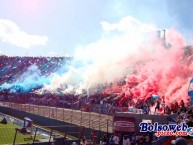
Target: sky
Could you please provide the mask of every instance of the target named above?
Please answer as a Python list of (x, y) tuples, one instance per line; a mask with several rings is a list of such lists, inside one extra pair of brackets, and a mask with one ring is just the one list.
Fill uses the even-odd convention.
[[(153, 31), (157, 29), (174, 29), (182, 34), (187, 44), (192, 44), (192, 35), (193, 21), (192, 17), (193, 9), (191, 8), (193, 1), (161, 0), (84, 0), (0, 0), (0, 53), (10, 56), (63, 56), (70, 55), (70, 56), (82, 54), (84, 49), (92, 49), (93, 44), (98, 44), (97, 47), (100, 47), (104, 45), (110, 48), (114, 46), (114, 40), (121, 37), (125, 32), (130, 32), (129, 27), (130, 24), (136, 24), (142, 32)], [(125, 43), (129, 42), (129, 39), (125, 39), (120, 42)], [(108, 39), (108, 42), (102, 43), (104, 39)], [(139, 31), (137, 27), (135, 31)]]

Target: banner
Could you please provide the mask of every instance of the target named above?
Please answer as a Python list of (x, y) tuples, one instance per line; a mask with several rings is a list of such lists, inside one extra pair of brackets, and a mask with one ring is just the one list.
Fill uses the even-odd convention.
[(192, 106), (193, 104), (193, 77), (190, 82), (188, 90), (188, 94), (190, 97), (192, 101)]
[(116, 132), (135, 132), (135, 120), (134, 118), (120, 117), (114, 117), (113, 126), (113, 131)]

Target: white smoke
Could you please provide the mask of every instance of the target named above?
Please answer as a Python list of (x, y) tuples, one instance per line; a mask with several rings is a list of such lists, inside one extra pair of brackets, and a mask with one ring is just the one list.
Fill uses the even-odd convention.
[(80, 90), (82, 88), (86, 89), (94, 87), (98, 85), (98, 84), (102, 84), (111, 82), (115, 80), (119, 80), (123, 75), (128, 65), (132, 63), (132, 56), (137, 54), (140, 50), (140, 46), (144, 41), (144, 37), (146, 33), (151, 32), (156, 33), (156, 27), (150, 24), (144, 23), (130, 16), (122, 18), (119, 22), (115, 23), (110, 23), (106, 21), (101, 22), (101, 27), (102, 25), (103, 32), (100, 39), (95, 42), (85, 45), (79, 46), (76, 51), (74, 57), (74, 61), (80, 65), (79, 67), (71, 67), (67, 73), (60, 75), (54, 76), (50, 84), (45, 87), (49, 90), (55, 90), (60, 87), (70, 93), (69, 87), (65, 88), (62, 86), (69, 85), (74, 87), (70, 87), (70, 89)]

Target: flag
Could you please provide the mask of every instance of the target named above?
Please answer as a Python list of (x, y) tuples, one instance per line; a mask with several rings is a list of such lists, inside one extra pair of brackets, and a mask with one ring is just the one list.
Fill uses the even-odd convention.
[(158, 95), (154, 95), (153, 93), (152, 98), (157, 99), (160, 97)]
[(192, 101), (192, 105), (193, 103), (193, 77), (190, 82), (188, 90), (188, 94), (190, 97)]
[(192, 78), (189, 85), (188, 91), (188, 95), (193, 97), (193, 78)]
[(85, 94), (87, 93), (87, 90), (85, 89), (81, 89), (82, 93)]

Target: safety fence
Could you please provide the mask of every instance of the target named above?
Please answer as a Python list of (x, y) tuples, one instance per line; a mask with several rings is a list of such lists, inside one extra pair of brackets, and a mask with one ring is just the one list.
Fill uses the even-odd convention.
[(63, 108), (53, 107), (47, 106), (43, 106), (27, 104), (20, 104), (7, 102), (3, 102), (3, 105), (13, 109), (27, 112), (38, 115), (46, 117), (51, 118), (69, 123), (79, 126), (83, 126), (87, 128), (90, 128), (104, 132), (111, 133), (113, 132), (112, 128), (112, 124), (113, 118), (112, 116), (99, 113), (91, 112), (87, 112), (80, 110), (69, 109)]

